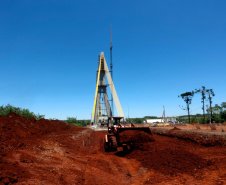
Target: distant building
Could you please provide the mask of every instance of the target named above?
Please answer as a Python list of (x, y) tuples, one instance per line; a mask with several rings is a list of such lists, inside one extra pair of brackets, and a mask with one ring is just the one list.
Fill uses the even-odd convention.
[(146, 123), (160, 123), (162, 119), (146, 119)]
[(154, 123), (162, 123), (160, 122), (169, 123), (171, 122), (172, 123), (178, 122), (177, 121), (175, 117), (167, 117), (169, 118), (165, 118), (165, 120), (159, 119), (146, 119), (145, 122), (147, 123), (151, 123), (149, 124)]

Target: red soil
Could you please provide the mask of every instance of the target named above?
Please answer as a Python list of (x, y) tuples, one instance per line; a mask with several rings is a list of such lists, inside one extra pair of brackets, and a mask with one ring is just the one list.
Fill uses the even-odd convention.
[(144, 167), (158, 171), (161, 173), (169, 175), (177, 175), (178, 173), (182, 174), (187, 172), (190, 176), (194, 174), (195, 170), (205, 168), (213, 164), (212, 161), (204, 159), (200, 156), (192, 153), (185, 149), (177, 148), (171, 148), (171, 146), (167, 146), (163, 150), (161, 146), (157, 147), (155, 143), (150, 143), (152, 144), (148, 146), (150, 147), (145, 147), (146, 151), (140, 150), (135, 150), (127, 155), (126, 156), (127, 158), (131, 158), (136, 159), (136, 160), (141, 162)]
[(139, 144), (140, 143), (147, 143), (153, 141), (154, 141), (154, 140), (153, 136), (149, 134), (142, 131), (136, 130), (128, 130), (126, 131), (125, 131), (121, 133), (120, 134), (120, 141), (123, 142), (130, 142)]
[(0, 117), (0, 130), (1, 128), (0, 143), (1, 147), (0, 154), (0, 184), (11, 184), (15, 183), (22, 184), (190, 184), (226, 184), (226, 147), (220, 145), (209, 147), (200, 145), (191, 141), (181, 140), (177, 138), (156, 135), (150, 136), (143, 132), (133, 133), (122, 133), (124, 139), (132, 140), (131, 135), (136, 138), (136, 142), (142, 145), (131, 152), (123, 155), (119, 155), (120, 152), (105, 153), (103, 143), (105, 131), (94, 132), (93, 130), (69, 125), (59, 121), (51, 121), (43, 119), (39, 120), (23, 118), (13, 113), (10, 116)]
[(174, 129), (164, 128), (152, 128), (150, 129), (152, 133), (160, 135), (168, 136), (172, 137), (176, 137), (180, 139), (183, 139), (192, 141), (198, 143), (202, 145), (209, 146), (215, 146), (217, 145), (222, 146), (226, 146), (226, 133), (208, 132), (202, 131), (201, 133), (200, 131), (198, 132), (190, 130), (182, 129), (175, 129), (176, 127), (172, 128)]
[(174, 128), (170, 130), (182, 130), (180, 128), (174, 127)]

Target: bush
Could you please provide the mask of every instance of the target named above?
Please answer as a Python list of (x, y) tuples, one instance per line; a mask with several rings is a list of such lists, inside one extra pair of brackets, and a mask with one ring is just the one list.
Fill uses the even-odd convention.
[(196, 117), (192, 117), (191, 119), (191, 123), (197, 123), (198, 122), (198, 118)]
[(72, 117), (67, 117), (67, 120), (65, 122), (68, 124), (77, 124), (78, 122), (76, 118)]
[(221, 112), (220, 115), (221, 119), (224, 121), (226, 121), (226, 110), (225, 110)]
[(84, 127), (90, 123), (86, 120), (77, 120), (77, 118), (71, 117), (67, 117), (67, 120), (65, 121), (64, 122), (68, 124), (72, 124), (80, 127)]
[(0, 106), (0, 115), (4, 116), (8, 115), (13, 112), (20, 115), (21, 116), (28, 118), (34, 117), (34, 118), (38, 120), (39, 119), (44, 118), (44, 115), (34, 114), (34, 113), (29, 111), (28, 109), (24, 109), (17, 107), (12, 106), (12, 105), (9, 104), (5, 106), (3, 105), (4, 106)]

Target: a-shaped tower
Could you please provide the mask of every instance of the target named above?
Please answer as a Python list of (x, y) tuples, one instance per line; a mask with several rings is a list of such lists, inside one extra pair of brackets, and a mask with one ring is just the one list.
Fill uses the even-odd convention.
[[(103, 52), (101, 52), (101, 54), (99, 56), (99, 68), (97, 72), (97, 76), (96, 89), (94, 103), (92, 117), (92, 121), (91, 119), (92, 124), (98, 124), (100, 117), (102, 122), (105, 117), (105, 120), (109, 121), (109, 120), (112, 116), (112, 112), (108, 96), (107, 91), (107, 87), (109, 85), (111, 92), (116, 108), (119, 117), (124, 117), (124, 115), (118, 98), (108, 67)], [(105, 75), (106, 75), (108, 83), (108, 85), (106, 83)]]

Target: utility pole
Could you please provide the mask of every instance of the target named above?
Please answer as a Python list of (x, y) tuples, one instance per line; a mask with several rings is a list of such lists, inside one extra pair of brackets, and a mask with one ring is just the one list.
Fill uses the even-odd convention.
[[(111, 23), (110, 30), (110, 62), (111, 74), (112, 82), (113, 80), (113, 69), (112, 54), (112, 47), (113, 49), (112, 42), (112, 25)], [(113, 93), (111, 96), (111, 104), (112, 116), (114, 116), (114, 112), (113, 97)], [(110, 85), (112, 85), (111, 83)]]

